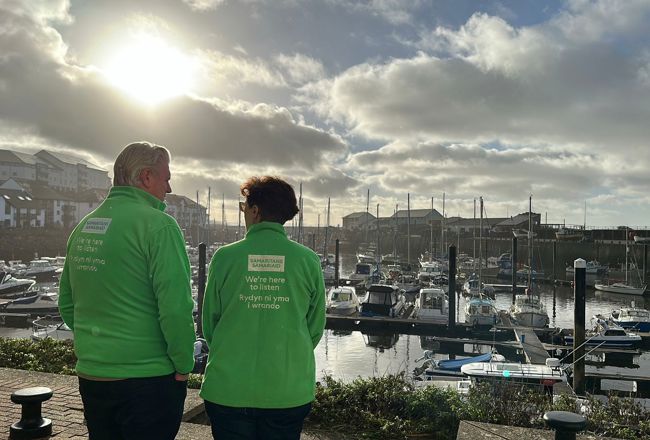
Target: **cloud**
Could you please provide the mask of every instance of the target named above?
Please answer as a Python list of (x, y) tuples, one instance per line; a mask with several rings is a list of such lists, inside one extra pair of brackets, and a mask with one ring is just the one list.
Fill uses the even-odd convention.
[(423, 4), (423, 0), (367, 0), (363, 1), (347, 0), (329, 0), (329, 2), (343, 7), (349, 10), (356, 12), (373, 15), (381, 18), (392, 24), (397, 25), (408, 24), (412, 22), (414, 12)]
[(22, 127), (36, 135), (60, 144), (112, 157), (125, 144), (136, 139), (149, 139), (171, 147), (176, 155), (208, 159), (217, 157), (222, 160), (247, 163), (259, 161), (280, 166), (300, 165), (308, 169), (316, 167), (325, 153), (344, 153), (346, 146), (340, 138), (297, 121), (286, 108), (263, 104), (250, 104), (186, 97), (177, 98), (152, 109), (138, 106), (108, 85), (100, 73), (94, 69), (66, 63), (61, 53), (63, 45), (59, 33), (47, 24), (23, 13), (5, 9), (0, 16), (0, 28), (5, 30), (0, 45), (0, 53), (8, 54), (0, 60), (0, 78), (4, 86), (0, 90), (0, 119), (11, 126)]
[(325, 70), (323, 64), (319, 61), (305, 55), (295, 53), (297, 54), (289, 55), (281, 54), (275, 57), (275, 62), (286, 72), (286, 76), (290, 78), (291, 82), (295, 84), (300, 85), (310, 82), (319, 80), (325, 78)]
[(273, 88), (286, 87), (286, 82), (282, 74), (268, 66), (266, 62), (260, 59), (254, 59), (244, 56), (237, 56), (227, 55), (221, 52), (212, 50), (213, 51), (198, 51), (197, 55), (203, 72), (204, 81), (213, 84), (214, 87), (223, 91), (224, 88), (233, 89), (252, 84)]
[(216, 9), (217, 7), (225, 2), (225, 0), (183, 0), (183, 2), (187, 4), (192, 10), (199, 11), (207, 11)]

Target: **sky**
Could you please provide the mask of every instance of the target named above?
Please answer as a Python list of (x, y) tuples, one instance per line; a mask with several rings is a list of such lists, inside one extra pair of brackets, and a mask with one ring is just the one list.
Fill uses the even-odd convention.
[(484, 1), (454, 0), (154, 0), (130, 1), (0, 0), (0, 148), (32, 153), (44, 148), (75, 154), (110, 170), (117, 153), (131, 141), (148, 140), (171, 149), (172, 191), (206, 203), (209, 187), (212, 195), (212, 218), (220, 222), (223, 197), (228, 224), (237, 223), (238, 186), (250, 175), (279, 175), (303, 191), (305, 224), (326, 224), (327, 200), (331, 199), (330, 224), (337, 225), (345, 214), (365, 210), (368, 189), (370, 212), (388, 217), (396, 209), (433, 207), (447, 216), (473, 217), (475, 198), (484, 197), (486, 217), (507, 217), (528, 211), (529, 196), (542, 221), (600, 227), (626, 225), (637, 228), (650, 225), (650, 26), (650, 0)]

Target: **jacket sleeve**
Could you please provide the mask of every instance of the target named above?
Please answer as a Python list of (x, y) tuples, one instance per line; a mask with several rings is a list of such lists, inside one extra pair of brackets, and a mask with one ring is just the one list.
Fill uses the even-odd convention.
[(204, 335), (209, 347), (212, 343), (212, 339), (215, 328), (221, 316), (221, 307), (220, 292), (221, 284), (217, 279), (217, 271), (219, 256), (219, 250), (214, 255), (210, 264), (203, 301), (202, 312), (202, 326)]
[(326, 320), (325, 311), (325, 301), (326, 293), (322, 271), (315, 255), (314, 254), (313, 273), (315, 288), (311, 298), (310, 304), (307, 315), (307, 323), (314, 348), (317, 346), (323, 334)]
[(69, 275), (69, 267), (70, 263), (69, 259), (66, 259), (63, 271), (60, 279), (59, 288), (58, 305), (61, 317), (67, 326), (74, 332), (74, 308), (71, 285)]
[(193, 345), (196, 338), (192, 313), (194, 304), (191, 296), (190, 267), (182, 234), (178, 226), (175, 224), (166, 226), (152, 233), (149, 244), (150, 254), (149, 266), (153, 289), (157, 302), (160, 327), (167, 344), (167, 354), (174, 366), (176, 372), (185, 374), (191, 372), (194, 366)]

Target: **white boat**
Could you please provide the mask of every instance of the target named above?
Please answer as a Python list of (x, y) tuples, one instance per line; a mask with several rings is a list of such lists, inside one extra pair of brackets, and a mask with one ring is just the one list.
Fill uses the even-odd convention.
[(340, 287), (331, 288), (328, 293), (327, 302), (327, 312), (332, 314), (345, 315), (355, 314), (359, 309), (360, 303), (354, 288), (349, 286), (342, 286)]
[(442, 288), (421, 288), (415, 303), (415, 317), (420, 320), (441, 323), (448, 323), (449, 305), (448, 298), (445, 292)]
[[(586, 262), (586, 275), (604, 275), (609, 271), (609, 267), (601, 265), (598, 261), (594, 260)], [(573, 266), (566, 266), (566, 275), (573, 275), (575, 271)]]
[(505, 357), (495, 352), (486, 353), (466, 358), (452, 359), (435, 359), (433, 350), (425, 350), (422, 357), (415, 360), (416, 363), (424, 360), (422, 365), (414, 369), (413, 374), (414, 380), (423, 381), (431, 381), (436, 376), (458, 376), (462, 375), (461, 370), (462, 366), (470, 363), (487, 362), (506, 362)]
[(636, 295), (643, 295), (646, 290), (646, 286), (637, 287), (631, 286), (625, 283), (619, 282), (610, 284), (596, 283), (595, 282), (594, 287), (597, 290), (614, 293)]
[(63, 321), (60, 317), (45, 316), (45, 317), (34, 320), (32, 326), (32, 340), (43, 340), (48, 338), (62, 340), (73, 340), (73, 332)]
[(545, 327), (549, 325), (550, 320), (544, 304), (541, 300), (540, 296), (534, 294), (526, 293), (515, 296), (515, 304), (511, 306), (510, 312), (519, 325), (530, 327)]
[(536, 385), (552, 386), (554, 383), (567, 381), (567, 377), (565, 372), (560, 366), (559, 360), (554, 358), (547, 358), (545, 365), (533, 364), (525, 364), (509, 362), (479, 362), (466, 364), (461, 367), (461, 372), (475, 381), (489, 380), (508, 381)]
[(562, 227), (555, 233), (557, 241), (579, 241), (583, 239), (584, 235), (581, 230), (573, 229)]
[(376, 258), (374, 254), (371, 254), (357, 253), (357, 259), (358, 263), (368, 263), (372, 264), (376, 263)]
[(615, 282), (610, 284), (606, 284), (601, 282), (596, 282), (593, 287), (597, 290), (614, 293), (637, 295), (644, 295), (647, 285), (643, 285), (639, 287), (633, 286), (628, 282), (629, 274), (629, 266), (628, 261), (629, 247), (627, 241), (628, 234), (626, 230), (626, 239), (625, 244), (626, 248), (625, 257), (625, 282)]
[(405, 300), (404, 296), (396, 286), (383, 284), (373, 284), (368, 287), (365, 299), (360, 308), (360, 312), (361, 316), (366, 316), (371, 317), (376, 316), (397, 317), (401, 315), (405, 307)]
[[(588, 346), (594, 346), (618, 348), (632, 348), (638, 346), (641, 342), (641, 337), (637, 334), (628, 332), (624, 329), (613, 322), (605, 320), (602, 316), (597, 315), (591, 320), (595, 320), (594, 328), (585, 332), (585, 344)], [(573, 335), (568, 335), (563, 337), (565, 344), (572, 345), (574, 340)]]
[(428, 262), (423, 260), (420, 264), (420, 269), (417, 277), (420, 282), (430, 282), (431, 279), (443, 274), (443, 269), (440, 263), (434, 261)]
[(331, 282), (335, 280), (336, 269), (334, 266), (328, 264), (328, 265), (324, 266), (322, 270), (323, 274), (324, 281), (329, 282)]
[(0, 271), (0, 297), (7, 299), (15, 298), (23, 295), (27, 291), (33, 287), (36, 281), (32, 279), (24, 279), (14, 278), (10, 273), (6, 272)]
[(632, 301), (631, 307), (622, 307), (621, 309), (613, 311), (611, 315), (613, 322), (625, 329), (645, 333), (650, 332), (650, 311), (648, 310), (635, 307), (634, 301)]
[(498, 318), (498, 313), (493, 303), (490, 299), (483, 297), (470, 297), (465, 305), (465, 322), (471, 325), (476, 326), (495, 325)]
[(362, 282), (366, 282), (371, 275), (372, 269), (372, 265), (369, 263), (362, 263), (360, 262), (356, 264), (354, 272), (350, 274), (348, 278), (353, 281)]
[(633, 238), (635, 243), (644, 244), (650, 244), (650, 236), (644, 236), (634, 235), (634, 237)]

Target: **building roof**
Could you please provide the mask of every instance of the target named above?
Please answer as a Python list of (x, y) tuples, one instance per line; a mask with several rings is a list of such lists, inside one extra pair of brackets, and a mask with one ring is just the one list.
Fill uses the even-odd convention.
[(92, 169), (105, 172), (108, 171), (92, 163), (78, 157), (72, 155), (59, 152), (50, 151), (42, 150), (35, 154), (38, 157), (50, 163), (52, 159), (60, 163), (55, 165), (63, 164), (72, 165), (76, 165), (80, 164)]
[(33, 166), (37, 164), (47, 164), (47, 163), (35, 156), (30, 154), (22, 153), (9, 150), (0, 150), (0, 162), (7, 163), (11, 163), (25, 165), (29, 165)]
[[(417, 218), (426, 217), (431, 214), (432, 218), (437, 219), (441, 219), (442, 215), (438, 211), (434, 209), (433, 210), (429, 209), (410, 209), (410, 218)], [(393, 218), (396, 216), (399, 218), (407, 218), (409, 214), (408, 210), (399, 210), (392, 216)]]
[[(506, 227), (509, 226), (516, 226), (520, 225), (529, 221), (529, 213), (525, 212), (527, 213), (522, 213), (498, 223), (496, 226), (502, 226)], [(533, 219), (542, 217), (540, 214), (532, 213)]]
[(376, 217), (372, 214), (368, 212), (362, 211), (364, 212), (355, 212), (347, 215), (342, 218), (347, 219), (351, 219), (360, 218), (366, 215), (370, 216), (370, 217), (374, 218)]
[[(172, 205), (175, 206), (179, 206), (182, 204), (192, 208), (196, 208), (197, 204), (196, 202), (185, 196), (176, 194), (167, 194), (165, 198), (165, 202), (168, 206)], [(199, 204), (198, 206), (202, 209), (206, 209), (207, 208)]]

